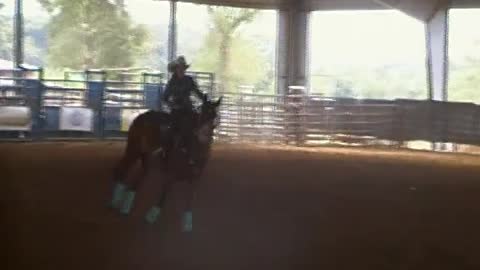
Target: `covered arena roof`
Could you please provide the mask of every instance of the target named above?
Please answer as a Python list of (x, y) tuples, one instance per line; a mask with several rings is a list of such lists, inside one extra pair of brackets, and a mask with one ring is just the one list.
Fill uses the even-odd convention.
[(402, 11), (420, 20), (425, 21), (430, 20), (437, 10), (444, 5), (450, 5), (453, 7), (460, 7), (465, 8), (480, 7), (480, 2), (473, 0), (180, 0), (177, 2), (187, 2), (214, 5), (225, 5), (239, 7), (261, 8), (268, 9), (298, 9), (310, 11), (315, 10), (328, 10), (351, 9), (375, 9), (394, 8)]

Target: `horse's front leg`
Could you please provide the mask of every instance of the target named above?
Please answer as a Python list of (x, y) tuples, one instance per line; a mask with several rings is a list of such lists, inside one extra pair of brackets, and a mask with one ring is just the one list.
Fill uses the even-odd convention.
[(152, 224), (156, 223), (160, 216), (164, 207), (167, 195), (170, 191), (173, 184), (171, 177), (168, 177), (167, 174), (168, 168), (168, 164), (169, 160), (168, 160), (171, 148), (169, 147), (163, 147), (165, 148), (160, 148), (155, 152), (153, 154), (157, 159), (159, 163), (161, 171), (165, 173), (161, 175), (166, 177), (160, 180), (162, 184), (160, 196), (157, 203), (149, 209), (146, 215), (145, 214), (145, 219), (147, 223)]
[(161, 215), (164, 208), (167, 196), (170, 192), (173, 185), (173, 181), (170, 177), (166, 177), (164, 180), (163, 178), (160, 196), (158, 202), (154, 206), (149, 209), (145, 217), (145, 219), (149, 224), (153, 224), (157, 222)]

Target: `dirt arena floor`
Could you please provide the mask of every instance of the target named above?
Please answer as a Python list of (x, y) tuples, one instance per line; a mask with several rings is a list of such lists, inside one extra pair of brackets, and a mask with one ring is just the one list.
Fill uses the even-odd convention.
[(331, 148), (309, 149), (237, 145), (216, 145), (197, 198), (194, 211), (194, 230), (192, 234), (184, 234), (179, 231), (185, 187), (179, 182), (168, 200), (163, 221), (153, 226), (143, 223), (143, 215), (158, 194), (158, 173), (151, 173), (139, 192), (141, 198), (131, 216), (124, 217), (106, 208), (110, 189), (110, 174), (124, 147), (122, 142), (70, 143), (47, 143), (0, 144), (1, 214), (0, 219), (3, 251), (0, 269), (115, 269), (320, 269), (390, 269), (480, 269), (480, 157), (460, 155)]

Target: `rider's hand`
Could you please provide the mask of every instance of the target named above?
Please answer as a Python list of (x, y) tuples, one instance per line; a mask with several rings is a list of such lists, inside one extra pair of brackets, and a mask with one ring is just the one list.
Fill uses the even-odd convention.
[(204, 94), (202, 98), (202, 102), (205, 103), (208, 101), (208, 95), (206, 94)]

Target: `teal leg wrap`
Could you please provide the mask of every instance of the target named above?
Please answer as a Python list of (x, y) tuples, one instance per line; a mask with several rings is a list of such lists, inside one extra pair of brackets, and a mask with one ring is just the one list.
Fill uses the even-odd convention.
[(193, 228), (193, 216), (191, 211), (188, 211), (184, 213), (183, 218), (183, 232), (191, 232)]
[(150, 208), (145, 217), (146, 221), (150, 224), (154, 224), (157, 221), (161, 214), (161, 208), (157, 206), (153, 206), (155, 207)]
[(110, 203), (110, 207), (116, 209), (120, 208), (125, 195), (126, 187), (124, 184), (118, 183), (114, 186), (113, 192), (112, 199)]
[(135, 198), (136, 192), (134, 191), (129, 191), (125, 193), (125, 196), (122, 207), (121, 206), (120, 213), (121, 213), (125, 215), (128, 215), (130, 212), (133, 206)]

